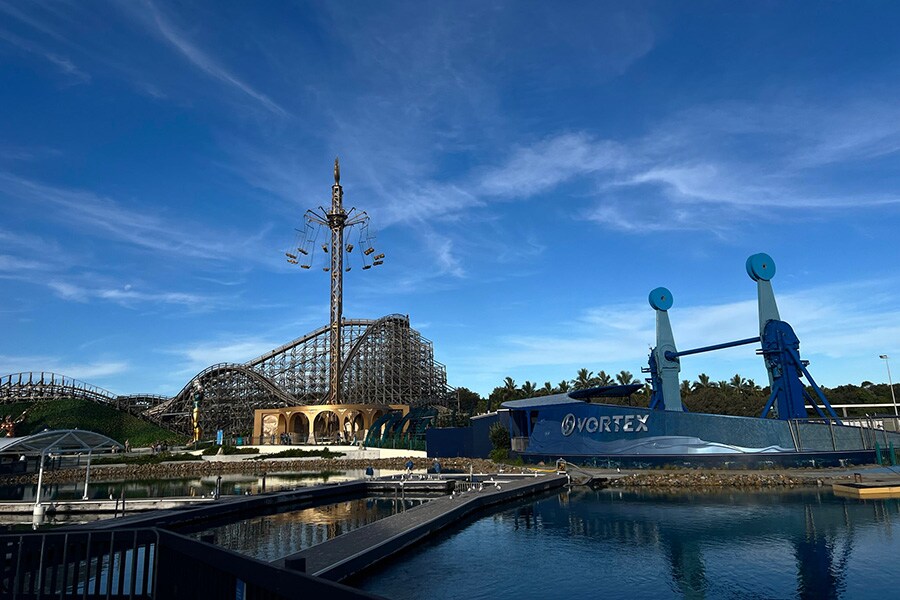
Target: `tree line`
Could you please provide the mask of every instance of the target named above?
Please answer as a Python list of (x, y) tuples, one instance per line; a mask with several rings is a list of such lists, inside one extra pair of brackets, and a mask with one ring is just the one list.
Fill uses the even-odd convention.
[[(457, 388), (457, 404), (450, 407), (461, 415), (481, 414), (495, 410), (504, 402), (544, 396), (601, 386), (642, 383), (642, 387), (629, 398), (603, 398), (602, 402), (608, 404), (648, 406), (650, 397), (650, 385), (636, 379), (632, 373), (624, 370), (612, 375), (603, 370), (595, 374), (586, 368), (578, 369), (574, 379), (561, 381), (556, 384), (548, 381), (541, 385), (527, 380), (519, 386), (512, 377), (506, 377), (486, 398), (465, 387)], [(683, 404), (692, 412), (745, 416), (760, 416), (771, 392), (768, 385), (762, 386), (752, 379), (735, 374), (731, 379), (715, 381), (707, 374), (701, 372), (694, 381), (682, 380), (680, 387)], [(859, 385), (847, 384), (831, 388), (821, 387), (831, 405), (848, 404), (889, 404), (893, 401), (889, 384), (878, 384), (864, 380)], [(848, 408), (848, 416), (862, 416), (866, 414), (887, 413), (893, 414), (892, 408)], [(806, 388), (811, 397), (817, 398), (813, 388)], [(840, 417), (843, 411), (837, 410)]]

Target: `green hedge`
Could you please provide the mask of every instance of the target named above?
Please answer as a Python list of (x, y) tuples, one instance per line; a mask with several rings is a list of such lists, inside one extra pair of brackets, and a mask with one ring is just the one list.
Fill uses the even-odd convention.
[(315, 457), (324, 458), (333, 458), (342, 456), (346, 453), (330, 451), (327, 447), (322, 450), (309, 450), (293, 449), (271, 454), (263, 454), (258, 457), (259, 459), (282, 458)]

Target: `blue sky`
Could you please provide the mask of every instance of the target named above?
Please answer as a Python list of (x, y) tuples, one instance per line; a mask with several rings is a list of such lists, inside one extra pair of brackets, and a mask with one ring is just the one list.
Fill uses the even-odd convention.
[[(0, 373), (36, 370), (56, 371), (120, 393), (174, 394), (198, 371), (215, 362), (247, 360), (326, 323), (329, 279), (321, 270), (301, 271), (283, 259), (306, 209), (329, 203), (332, 161), (340, 155), (346, 205), (366, 210), (388, 260), (378, 269), (352, 271), (345, 282), (345, 316), (362, 319), (403, 312), (434, 345), (436, 358), (447, 365), (449, 383), (486, 394), (506, 376), (541, 383), (573, 378), (578, 368), (638, 373), (654, 340), (654, 315), (646, 294), (661, 284), (673, 291), (672, 325), (680, 349), (754, 336), (756, 332), (756, 287), (743, 270), (746, 256), (764, 250), (779, 267), (773, 283), (783, 318), (793, 325), (820, 384), (887, 380), (881, 353), (896, 354), (900, 379), (900, 310), (896, 307), (900, 187), (900, 8), (895, 3), (765, 2), (620, 3), (474, 2), (23, 2), (0, 0)], [(746, 376), (765, 382), (763, 362), (747, 347), (683, 359), (682, 378)]]

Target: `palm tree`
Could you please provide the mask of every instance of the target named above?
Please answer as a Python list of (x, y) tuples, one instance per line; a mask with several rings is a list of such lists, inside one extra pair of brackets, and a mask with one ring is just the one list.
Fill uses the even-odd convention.
[(507, 400), (512, 399), (516, 394), (518, 392), (518, 388), (513, 378), (509, 377), (504, 378), (503, 393)]
[(622, 370), (617, 376), (616, 374), (616, 379), (620, 385), (626, 385), (634, 383), (634, 376), (628, 371)]
[(609, 386), (613, 384), (614, 380), (612, 376), (605, 372), (605, 370), (601, 370), (598, 374), (596, 378), (596, 384), (599, 386)]
[(569, 391), (571, 388), (570, 384), (567, 380), (563, 380), (557, 385), (557, 388), (561, 394)]
[(691, 391), (691, 384), (690, 380), (682, 380), (680, 386), (680, 390), (682, 397), (688, 395)]
[(574, 389), (579, 390), (590, 388), (593, 384), (593, 372), (585, 368), (583, 368), (578, 371), (576, 379), (573, 382)]
[(555, 390), (550, 381), (546, 381), (544, 385), (539, 390), (540, 394), (545, 396), (553, 394)]
[(728, 385), (737, 391), (743, 393), (746, 383), (745, 379), (738, 374), (736, 374), (729, 380)]
[(711, 387), (711, 381), (709, 375), (704, 373), (700, 373), (696, 382), (694, 382), (693, 387), (695, 391), (699, 389), (707, 388)]
[(526, 380), (521, 389), (522, 395), (526, 398), (530, 398), (535, 396), (537, 391), (536, 384), (530, 381)]

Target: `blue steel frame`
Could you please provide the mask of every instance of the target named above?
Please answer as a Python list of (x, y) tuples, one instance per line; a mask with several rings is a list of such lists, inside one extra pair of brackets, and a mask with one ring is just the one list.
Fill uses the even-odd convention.
[[(766, 418), (773, 408), (777, 405), (777, 417), (782, 420), (807, 419), (806, 402), (810, 403), (822, 419), (841, 425), (840, 419), (807, 369), (808, 361), (802, 360), (799, 354), (799, 340), (790, 325), (779, 317), (770, 281), (775, 271), (774, 261), (767, 254), (756, 254), (747, 259), (747, 271), (751, 278), (758, 283), (759, 309), (761, 336), (682, 351), (666, 350), (663, 355), (666, 361), (679, 362), (679, 357), (760, 342), (763, 347), (756, 352), (762, 355), (769, 375), (772, 392), (759, 418)], [(648, 361), (649, 367), (641, 370), (649, 375), (652, 390), (649, 408), (655, 410), (666, 410), (663, 376), (657, 360), (657, 349), (664, 343), (668, 345), (673, 344), (670, 331), (661, 333), (658, 326), (657, 333), (657, 347), (652, 350)], [(671, 294), (663, 288), (658, 288), (651, 293), (651, 305), (658, 313), (671, 307)], [(822, 406), (807, 392), (801, 380), (800, 376), (805, 376)], [(666, 293), (668, 303), (664, 305), (654, 302), (655, 296), (660, 289)]]

